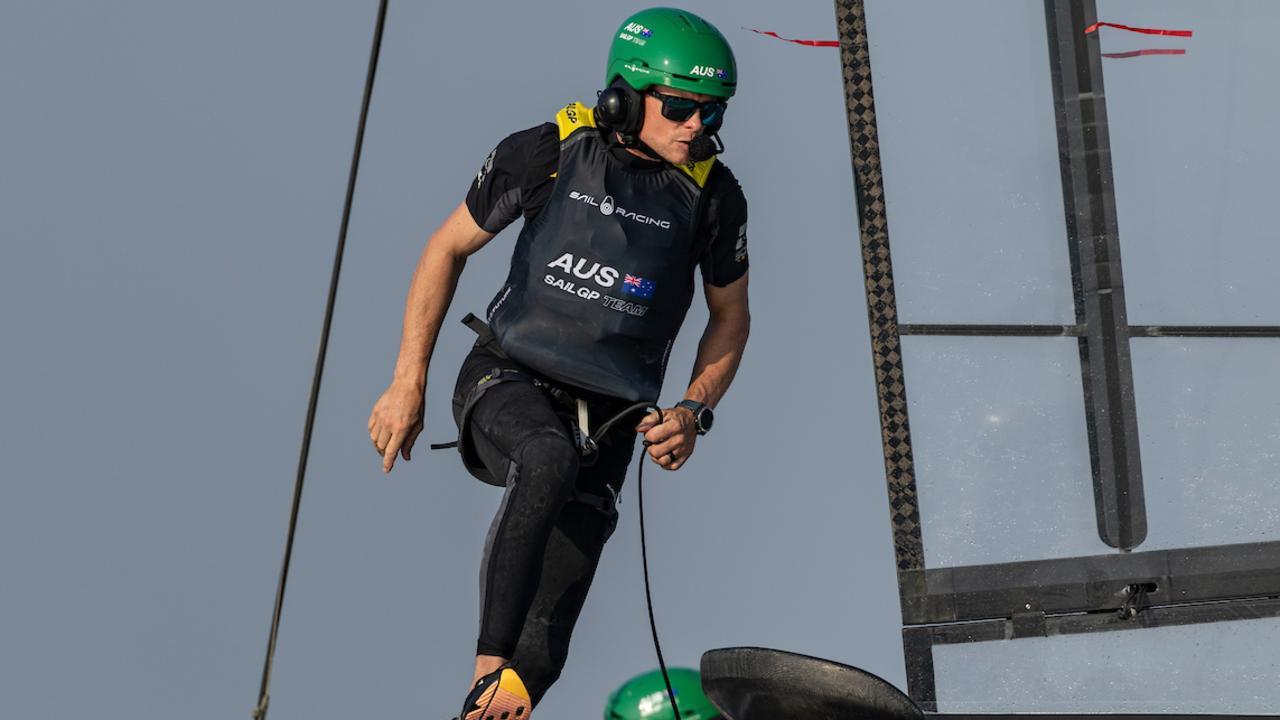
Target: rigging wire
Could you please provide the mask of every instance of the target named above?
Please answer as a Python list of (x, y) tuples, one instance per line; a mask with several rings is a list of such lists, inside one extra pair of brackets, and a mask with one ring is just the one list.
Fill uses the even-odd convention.
[(290, 564), (319, 394), (334, 312), (335, 303), (351, 213), (360, 158), (385, 22), (388, 0), (380, 0), (350, 168), (344, 207), (332, 271), (322, 331), (315, 366), (292, 501), (291, 512), (266, 653), (258, 702), (252, 714), (254, 720), (265, 720), (269, 703), (269, 690), (286, 586)]

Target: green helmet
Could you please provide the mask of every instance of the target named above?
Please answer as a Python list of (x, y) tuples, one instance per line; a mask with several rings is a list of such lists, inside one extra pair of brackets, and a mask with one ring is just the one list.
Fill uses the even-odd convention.
[(614, 36), (609, 53), (605, 83), (606, 88), (620, 77), (638, 91), (653, 85), (662, 85), (726, 99), (734, 95), (736, 87), (736, 65), (732, 51), (724, 36), (713, 25), (691, 12), (670, 8), (652, 8), (636, 13), (623, 22)]
[[(675, 716), (671, 709), (666, 687), (660, 669), (631, 678), (610, 696), (604, 715), (604, 720), (674, 720)], [(698, 671), (682, 668), (669, 668), (668, 673), (682, 720), (711, 720), (723, 717), (702, 692)]]

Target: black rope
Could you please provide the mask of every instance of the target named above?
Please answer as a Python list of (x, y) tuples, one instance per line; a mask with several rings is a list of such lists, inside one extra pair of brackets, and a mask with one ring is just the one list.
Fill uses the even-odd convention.
[(276, 647), (302, 492), (328, 343), (330, 334), (341, 268), (349, 225), (361, 152), (387, 11), (388, 0), (380, 0), (355, 142), (352, 157), (343, 212), (329, 289), (321, 338), (316, 361), (297, 470), (285, 549), (279, 580), (262, 677), (258, 702), (252, 714), (255, 720), (265, 720), (269, 702), (269, 691), (274, 655)]
[[(673, 688), (671, 684), (661, 649), (657, 631), (651, 594), (649, 574), (647, 560), (647, 550), (644, 515), (643, 480), (643, 470), (646, 462), (643, 454), (638, 468), (637, 495), (644, 584), (646, 601), (650, 626), (656, 654), (674, 715), (676, 720), (681, 720)], [(663, 423), (663, 414), (660, 408), (654, 408), (658, 415), (658, 424)], [(652, 444), (646, 440), (643, 445), (647, 448)]]
[[(641, 410), (657, 413), (659, 425), (663, 422), (662, 409), (650, 403), (643, 402), (632, 405), (621, 411), (600, 425), (588, 438), (586, 446), (590, 452), (594, 452), (614, 425), (631, 414)], [(645, 448), (650, 444), (645, 442)]]

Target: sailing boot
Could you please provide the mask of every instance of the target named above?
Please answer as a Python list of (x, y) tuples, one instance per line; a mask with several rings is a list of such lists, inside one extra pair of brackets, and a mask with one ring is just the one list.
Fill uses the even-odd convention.
[(459, 720), (526, 720), (530, 717), (532, 704), (529, 693), (516, 671), (509, 667), (503, 667), (479, 679), (465, 701)]

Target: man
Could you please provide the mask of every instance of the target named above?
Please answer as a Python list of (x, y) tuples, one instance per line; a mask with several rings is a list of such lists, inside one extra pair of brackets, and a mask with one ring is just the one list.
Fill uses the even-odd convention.
[[(472, 687), (461, 718), (525, 718), (561, 673), (571, 633), (617, 513), (614, 506), (640, 432), (653, 462), (675, 471), (687, 463), (739, 364), (749, 331), (745, 198), (731, 172), (716, 160), (717, 132), (737, 83), (733, 54), (719, 30), (690, 12), (658, 7), (635, 14), (624, 22), (612, 39), (603, 91), (595, 108), (570, 103), (549, 123), (507, 136), (485, 160), (465, 200), (433, 235), (424, 249), (409, 290), (400, 349), (392, 383), (373, 408), (369, 434), (389, 473), (398, 452), (407, 462), (422, 425), (425, 378), (432, 350), (466, 259), (519, 216), (525, 220), (513, 254), (509, 277), (488, 308), (487, 325), (468, 315), (468, 324), (481, 336), (459, 372), (453, 407), (464, 464), (477, 478), (506, 489), (486, 542), (481, 575), (481, 619)], [(639, 403), (656, 404), (672, 344), (693, 297), (695, 268), (700, 268), (709, 314), (690, 382), (677, 406), (600, 428)]]

